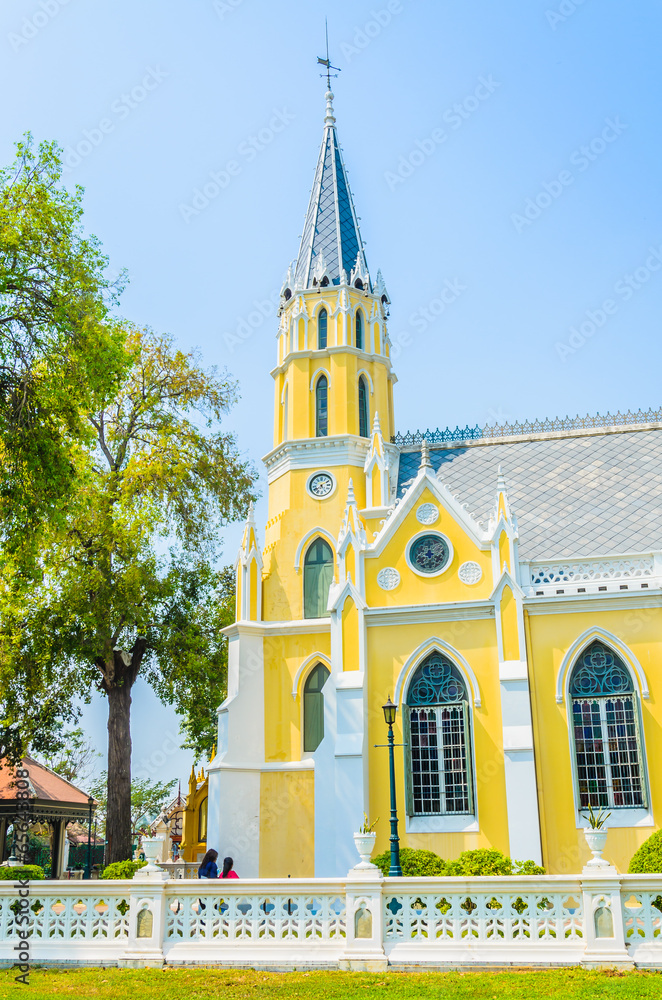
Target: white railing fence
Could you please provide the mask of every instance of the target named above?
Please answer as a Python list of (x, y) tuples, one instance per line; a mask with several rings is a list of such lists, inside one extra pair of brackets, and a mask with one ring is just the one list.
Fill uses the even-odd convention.
[(10, 883), (0, 883), (0, 963), (5, 966), (20, 961), (81, 965), (136, 965), (187, 964), (248, 965), (269, 968), (315, 967), (374, 969), (470, 964), (637, 966), (662, 968), (662, 878), (653, 876), (547, 876), (458, 879), (383, 879), (372, 870), (351, 871), (346, 879), (239, 880), (228, 883), (138, 875), (132, 880), (77, 884), (49, 881), (31, 882), (26, 896)]

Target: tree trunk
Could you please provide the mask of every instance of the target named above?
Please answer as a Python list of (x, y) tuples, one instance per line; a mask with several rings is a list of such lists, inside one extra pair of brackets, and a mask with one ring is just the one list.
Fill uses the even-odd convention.
[(121, 685), (111, 684), (107, 689), (109, 710), (108, 721), (108, 780), (106, 825), (107, 847), (107, 863), (126, 860), (132, 858), (131, 814), (131, 736), (130, 731), (131, 683), (127, 677)]

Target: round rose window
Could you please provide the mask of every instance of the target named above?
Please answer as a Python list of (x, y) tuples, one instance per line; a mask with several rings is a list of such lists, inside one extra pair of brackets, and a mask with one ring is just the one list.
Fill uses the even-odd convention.
[(419, 537), (412, 543), (409, 552), (409, 560), (413, 568), (424, 574), (434, 574), (440, 572), (448, 562), (450, 553), (448, 544), (441, 536), (434, 534), (427, 534)]

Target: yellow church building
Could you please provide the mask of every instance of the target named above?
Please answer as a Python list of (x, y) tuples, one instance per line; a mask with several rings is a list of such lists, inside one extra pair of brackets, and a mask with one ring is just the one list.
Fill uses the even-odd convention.
[(229, 629), (228, 696), (219, 709), (218, 753), (208, 767), (207, 845), (233, 857), (240, 876), (344, 876), (357, 859), (352, 837), (366, 813), (377, 822), (377, 852), (388, 849), (389, 785), (383, 706), (390, 694), (397, 705), (396, 770), (401, 846), (428, 848), (448, 859), (474, 847), (494, 847), (520, 860), (535, 859), (552, 873), (577, 872), (590, 856), (583, 837), (586, 806), (610, 811), (606, 857), (621, 870), (662, 819), (662, 419), (658, 412), (488, 428), (396, 434), (388, 321), (390, 300), (381, 274), (369, 272), (337, 135), (332, 94), (328, 91), (322, 143), (299, 252), (283, 283), (276, 346), (273, 449), (265, 456), (269, 505), (263, 547), (251, 513), (237, 561), (237, 621)]

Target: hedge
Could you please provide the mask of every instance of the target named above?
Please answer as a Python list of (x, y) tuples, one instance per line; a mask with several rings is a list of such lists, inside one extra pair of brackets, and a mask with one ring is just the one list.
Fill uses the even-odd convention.
[[(498, 850), (482, 848), (463, 852), (458, 859), (446, 861), (430, 850), (403, 848), (400, 852), (400, 861), (403, 875), (409, 877), (423, 877), (456, 876), (465, 877), (488, 876), (529, 875), (544, 875), (546, 870), (531, 860), (523, 861), (513, 860)], [(373, 858), (373, 863), (377, 865), (384, 876), (388, 876), (390, 865), (390, 850)]]
[(0, 880), (13, 881), (17, 881), (21, 879), (42, 880), (45, 878), (44, 869), (37, 865), (23, 865), (15, 867), (5, 866), (0, 867)]
[(632, 858), (629, 865), (628, 872), (632, 874), (653, 874), (662, 873), (662, 829), (651, 835), (639, 848), (635, 853)]
[(99, 879), (131, 879), (136, 872), (148, 863), (145, 861), (140, 861), (127, 860), (120, 862), (115, 862), (107, 865), (99, 875)]

